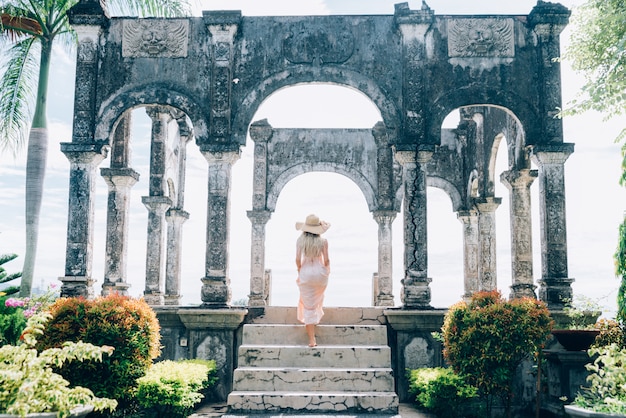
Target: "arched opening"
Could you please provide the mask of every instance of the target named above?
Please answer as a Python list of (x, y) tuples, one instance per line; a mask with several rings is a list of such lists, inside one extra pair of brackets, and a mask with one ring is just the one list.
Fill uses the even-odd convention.
[[(325, 304), (337, 306), (371, 306), (371, 276), (377, 269), (377, 225), (369, 211), (362, 193), (353, 181), (340, 174), (323, 172), (309, 172), (294, 178), (281, 190), (276, 209), (266, 226), (265, 255), (265, 268), (272, 271), (271, 304), (293, 306), (297, 303), (295, 256), (295, 241), (299, 233), (295, 229), (295, 222), (314, 212), (333, 225), (327, 233), (331, 254), (331, 275)], [(267, 119), (273, 128), (336, 128), (371, 129), (380, 119), (380, 113), (368, 98), (354, 89), (328, 84), (306, 84), (281, 89), (268, 98), (258, 109), (253, 120)], [(249, 291), (250, 263), (250, 222), (245, 212), (251, 209), (253, 152), (254, 144), (248, 136), (241, 158), (233, 167), (233, 181), (231, 215), (230, 275), (234, 302), (243, 303)]]

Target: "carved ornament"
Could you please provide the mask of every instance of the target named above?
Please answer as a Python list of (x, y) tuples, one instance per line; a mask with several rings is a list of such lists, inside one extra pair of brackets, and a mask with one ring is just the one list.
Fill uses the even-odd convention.
[(170, 58), (187, 57), (189, 30), (189, 22), (186, 20), (138, 19), (136, 20), (124, 20), (122, 44), (122, 56), (135, 58), (150, 57)]
[(448, 20), (448, 57), (485, 57), (512, 58), (515, 54), (514, 29), (514, 24), (513, 20), (509, 18), (503, 19), (452, 19)]
[(352, 33), (346, 30), (338, 32), (330, 32), (321, 28), (310, 30), (294, 27), (284, 40), (282, 45), (284, 57), (293, 64), (337, 64), (345, 62), (352, 56), (354, 48), (354, 37)]

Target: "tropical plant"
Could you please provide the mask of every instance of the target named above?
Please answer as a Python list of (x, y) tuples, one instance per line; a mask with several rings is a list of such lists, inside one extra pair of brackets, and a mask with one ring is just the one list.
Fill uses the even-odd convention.
[[(22, 272), (18, 272), (9, 274), (3, 266), (5, 264), (17, 258), (17, 254), (5, 254), (0, 256), (0, 284), (7, 283), (16, 280), (22, 276)], [(8, 286), (0, 291), (0, 296), (8, 296), (18, 292), (19, 290), (19, 286), (12, 285), (14, 286)]]
[[(49, 0), (43, 1), (21, 0), (2, 1), (0, 8), (2, 43), (2, 54), (7, 57), (0, 83), (0, 150), (10, 150), (16, 153), (27, 141), (26, 186), (25, 205), (26, 247), (20, 296), (30, 296), (35, 266), (38, 238), (38, 229), (48, 148), (47, 109), (48, 82), (53, 46), (58, 38), (65, 46), (75, 45), (75, 35), (69, 23), (68, 12), (79, 0)], [(187, 13), (189, 6), (186, 0), (109, 0), (112, 11), (150, 16), (179, 16)], [(26, 140), (30, 120), (30, 132)], [(34, 101), (34, 113), (31, 105)]]
[(595, 361), (586, 365), (586, 369), (591, 372), (587, 379), (589, 387), (583, 387), (574, 400), (573, 404), (596, 412), (626, 415), (626, 349), (615, 344), (612, 344), (608, 346), (590, 349), (589, 354)]
[(138, 379), (138, 387), (136, 396), (140, 405), (149, 411), (149, 416), (187, 417), (193, 409), (204, 397), (202, 391), (216, 382), (214, 375), (216, 365), (215, 361), (197, 360), (187, 360), (175, 361), (165, 360), (154, 364), (149, 368), (145, 376)]
[(550, 334), (553, 324), (549, 311), (544, 303), (531, 298), (523, 298), (505, 301), (497, 290), (490, 292), (476, 292), (469, 302), (459, 302), (451, 307), (445, 317), (442, 332), (444, 343), (444, 356), (455, 371), (467, 378), (468, 383), (478, 388), (480, 396), (484, 398), (489, 415), (492, 408), (494, 397), (502, 398), (507, 412), (510, 417), (513, 381), (517, 370), (522, 361), (539, 352)]
[(572, 329), (576, 330), (587, 329), (596, 329), (596, 324), (597, 318), (601, 315), (603, 307), (595, 300), (583, 295), (577, 295), (572, 299), (567, 299), (563, 300), (565, 304), (563, 310), (567, 318), (568, 322), (564, 324), (566, 329)]
[(60, 298), (50, 307), (51, 319), (46, 325), (46, 331), (37, 346), (38, 350), (61, 346), (66, 341), (83, 341), (98, 345), (114, 346), (115, 352), (101, 362), (86, 362), (61, 368), (60, 373), (73, 384), (89, 388), (98, 396), (114, 398), (123, 401), (131, 398), (136, 388), (138, 378), (142, 377), (160, 352), (160, 340), (159, 325), (155, 313), (143, 299), (137, 299), (115, 294), (90, 300), (82, 298)]
[(418, 405), (439, 416), (452, 418), (459, 417), (464, 417), (468, 418), (473, 416), (480, 417), (485, 416), (476, 406), (475, 401), (478, 395), (477, 389), (468, 383), (464, 377), (459, 375), (449, 368), (434, 367), (436, 368), (422, 368), (408, 371), (409, 385), (408, 392)]
[(98, 347), (84, 342), (67, 342), (58, 348), (49, 349), (39, 352), (34, 348), (37, 342), (37, 336), (43, 333), (45, 323), (51, 316), (45, 312), (40, 312), (29, 318), (27, 327), (23, 334), (23, 342), (18, 345), (3, 345), (0, 349), (0, 413), (18, 415), (22, 417), (30, 413), (56, 412), (60, 418), (68, 416), (73, 409), (82, 406), (93, 406), (95, 410), (114, 409), (118, 403), (114, 400), (96, 397), (90, 390), (83, 387), (70, 387), (68, 381), (58, 374), (53, 372), (53, 367), (59, 367), (69, 362), (102, 361), (103, 355), (113, 352), (113, 347)]
[[(564, 59), (571, 61), (574, 70), (583, 74), (585, 81), (579, 96), (567, 105), (563, 115), (581, 113), (592, 110), (604, 113), (606, 120), (612, 117), (626, 115), (626, 44), (625, 39), (626, 3), (622, 0), (589, 0), (574, 9), (572, 16), (573, 29), (569, 45), (563, 55)], [(618, 306), (617, 319), (626, 325), (626, 215), (619, 229), (617, 250), (614, 255), (616, 276), (621, 279), (617, 298)], [(626, 187), (626, 126), (614, 141), (622, 143), (622, 172), (619, 183)]]

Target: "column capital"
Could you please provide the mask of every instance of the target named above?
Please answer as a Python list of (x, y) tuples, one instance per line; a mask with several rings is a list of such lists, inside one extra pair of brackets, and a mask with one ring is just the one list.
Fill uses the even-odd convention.
[(97, 165), (107, 157), (109, 149), (108, 144), (102, 143), (75, 143), (61, 143), (61, 150), (72, 164), (86, 165), (85, 164)]
[(142, 196), (142, 202), (148, 210), (158, 213), (163, 214), (167, 211), (172, 204), (171, 198), (164, 196)]
[(381, 223), (390, 223), (395, 219), (397, 215), (397, 211), (385, 210), (377, 210), (372, 212), (375, 221), (380, 224)]
[(138, 172), (131, 168), (101, 168), (100, 173), (109, 187), (115, 189), (121, 187), (131, 187), (139, 180), (140, 176)]
[(166, 106), (155, 105), (157, 106), (147, 106), (145, 109), (147, 115), (154, 121), (159, 119), (164, 116), (167, 117), (168, 121), (174, 119), (171, 107)]
[(510, 190), (517, 188), (528, 188), (538, 176), (538, 170), (523, 169), (521, 170), (510, 170), (502, 172), (500, 176), (500, 181)]
[(171, 208), (166, 211), (166, 220), (170, 220), (176, 222), (181, 222), (181, 223), (189, 219), (190, 214), (184, 210), (175, 208)]
[(459, 219), (463, 224), (470, 223), (473, 219), (476, 223), (478, 216), (478, 212), (475, 210), (466, 210), (464, 211), (458, 211), (457, 214), (457, 219)]
[(273, 127), (268, 123), (267, 119), (262, 119), (262, 120), (254, 122), (250, 126), (249, 131), (251, 139), (256, 143), (263, 142), (268, 142), (271, 138), (273, 134)]
[(238, 147), (237, 150), (221, 151), (213, 151), (201, 150), (202, 155), (204, 156), (208, 163), (226, 163), (231, 165), (240, 159), (241, 151)]
[(265, 225), (271, 219), (272, 212), (268, 210), (247, 210), (247, 215), (251, 222), (256, 225), (260, 224)]
[(574, 151), (574, 143), (561, 143), (559, 144), (547, 144), (535, 145), (531, 147), (531, 158), (538, 166), (560, 164), (564, 164), (567, 159)]
[(479, 213), (490, 213), (494, 212), (498, 208), (501, 203), (502, 199), (494, 197), (486, 197), (488, 198), (476, 199), (474, 202), (474, 204), (477, 209)]
[(394, 156), (398, 163), (403, 166), (414, 165), (417, 163), (417, 156), (415, 150), (397, 150), (397, 148), (394, 152)]

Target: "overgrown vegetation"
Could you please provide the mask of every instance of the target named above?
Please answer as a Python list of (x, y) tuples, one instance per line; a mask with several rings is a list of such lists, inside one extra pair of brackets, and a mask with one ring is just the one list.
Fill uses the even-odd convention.
[(435, 368), (423, 368), (409, 371), (409, 393), (418, 405), (427, 411), (442, 417), (453, 418), (461, 417), (472, 418), (485, 416), (477, 401), (478, 391), (475, 387), (469, 384), (464, 377), (455, 373), (452, 369), (437, 367)]
[(480, 398), (484, 400), (489, 414), (495, 397), (501, 399), (509, 416), (511, 412), (512, 388), (516, 370), (523, 360), (539, 352), (550, 334), (553, 324), (549, 311), (544, 303), (531, 298), (524, 298), (505, 301), (498, 291), (475, 293), (469, 302), (461, 302), (452, 306), (446, 315), (442, 329), (442, 335), (444, 342), (444, 356), (456, 373), (466, 377), (467, 382), (478, 389)]
[(60, 373), (73, 384), (89, 388), (98, 396), (118, 399), (123, 402), (132, 398), (137, 384), (137, 379), (145, 375), (152, 362), (160, 353), (160, 338), (158, 321), (154, 312), (143, 300), (114, 294), (106, 297), (100, 297), (93, 300), (87, 300), (80, 298), (60, 298), (50, 308), (52, 319), (47, 323), (44, 335), (37, 346), (39, 350), (61, 346), (66, 341), (82, 341), (98, 345), (111, 346), (115, 348), (114, 352), (102, 362), (86, 362), (61, 368)]
[(144, 408), (146, 416), (166, 416), (174, 418), (183, 418), (188, 416), (196, 405), (204, 398), (203, 390), (211, 386), (216, 382), (215, 373), (215, 361), (194, 360), (174, 361), (165, 360), (154, 364), (150, 367), (145, 376), (138, 379), (138, 388), (136, 397), (139, 403)]
[(39, 312), (29, 318), (27, 326), (23, 334), (22, 342), (18, 345), (5, 345), (0, 348), (0, 413), (24, 416), (30, 413), (57, 412), (60, 418), (67, 417), (72, 409), (87, 405), (98, 410), (113, 409), (118, 405), (115, 400), (97, 397), (87, 388), (76, 386), (70, 387), (69, 382), (53, 371), (53, 367), (60, 367), (70, 362), (74, 367), (82, 361), (101, 362), (104, 354), (111, 354), (113, 347), (100, 347), (82, 342), (68, 342), (57, 348), (50, 348), (39, 352), (34, 349), (37, 342), (36, 338), (44, 332), (45, 323), (51, 316), (45, 312)]

